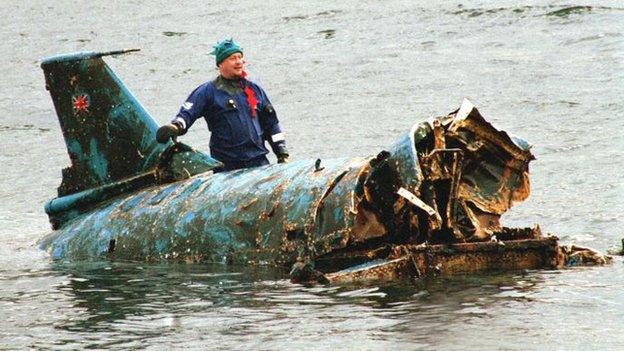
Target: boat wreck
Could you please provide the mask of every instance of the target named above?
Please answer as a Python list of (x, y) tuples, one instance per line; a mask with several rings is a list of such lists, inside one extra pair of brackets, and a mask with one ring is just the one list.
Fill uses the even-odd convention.
[(267, 264), (291, 267), (293, 280), (343, 282), (366, 279), (386, 279), (472, 273), (482, 271), (557, 268), (572, 262), (603, 263), (608, 259), (590, 250), (561, 248), (556, 237), (542, 234), (539, 228), (503, 228), (499, 217), (530, 194), (529, 163), (534, 159), (528, 143), (490, 125), (467, 99), (452, 113), (415, 124), (410, 130), (377, 156), (351, 159), (304, 160), (249, 169), (215, 173), (221, 162), (180, 142), (156, 143), (157, 124), (101, 57), (128, 52), (120, 51), (104, 53), (86, 52), (55, 56), (41, 63), (67, 147), (71, 165), (63, 170), (58, 196), (44, 206), (54, 231), (41, 240), (40, 246), (56, 260), (107, 259), (153, 261), (222, 262), (226, 264)]

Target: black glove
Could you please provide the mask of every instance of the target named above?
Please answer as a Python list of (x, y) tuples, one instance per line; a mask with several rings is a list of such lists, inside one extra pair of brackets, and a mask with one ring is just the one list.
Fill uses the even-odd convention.
[(280, 144), (275, 147), (275, 152), (277, 157), (278, 163), (285, 163), (289, 162), (289, 154), (287, 149), (285, 145), (284, 144)]
[(156, 134), (156, 140), (160, 143), (167, 143), (170, 139), (182, 134), (181, 132), (181, 128), (175, 124), (171, 123), (170, 123), (159, 128)]

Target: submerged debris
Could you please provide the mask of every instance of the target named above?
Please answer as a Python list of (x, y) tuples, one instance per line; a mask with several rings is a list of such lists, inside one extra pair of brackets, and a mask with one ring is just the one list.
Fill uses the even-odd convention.
[(564, 265), (569, 267), (574, 266), (603, 265), (610, 263), (613, 258), (608, 255), (601, 254), (595, 250), (590, 248), (573, 245), (568, 245), (560, 247), (563, 258), (561, 260)]
[(324, 274), (319, 271), (314, 269), (314, 263), (307, 259), (298, 258), (296, 262), (293, 265), (289, 274), (291, 279), (291, 282), (296, 283), (318, 283), (325, 284), (329, 283), (329, 281)]

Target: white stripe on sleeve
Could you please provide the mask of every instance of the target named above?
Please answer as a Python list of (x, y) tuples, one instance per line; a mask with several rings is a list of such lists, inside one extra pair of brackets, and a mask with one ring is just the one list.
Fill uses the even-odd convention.
[(272, 140), (275, 144), (276, 143), (280, 141), (284, 141), (285, 140), (284, 135), (283, 133), (279, 133), (272, 135)]
[(182, 127), (182, 129), (186, 129), (186, 123), (184, 119), (180, 117), (176, 117), (172, 122), (174, 122), (179, 123)]

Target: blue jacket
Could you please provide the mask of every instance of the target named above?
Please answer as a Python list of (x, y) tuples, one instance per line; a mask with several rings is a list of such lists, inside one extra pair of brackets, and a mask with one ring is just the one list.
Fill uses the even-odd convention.
[[(204, 83), (193, 91), (182, 106), (173, 122), (182, 127), (184, 134), (196, 120), (203, 117), (206, 121), (211, 134), (210, 141), (210, 150), (212, 157), (227, 164), (229, 162), (243, 162), (263, 157), (269, 152), (265, 145), (265, 140), (269, 142), (275, 153), (279, 145), (285, 145), (285, 141), (275, 112), (264, 90), (256, 84), (246, 79), (234, 80), (228, 80), (220, 76), (214, 80)], [(243, 89), (248, 84), (254, 91), (258, 102), (255, 116), (252, 115), (246, 94)]]

